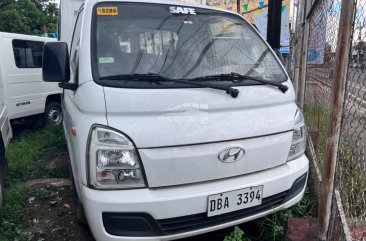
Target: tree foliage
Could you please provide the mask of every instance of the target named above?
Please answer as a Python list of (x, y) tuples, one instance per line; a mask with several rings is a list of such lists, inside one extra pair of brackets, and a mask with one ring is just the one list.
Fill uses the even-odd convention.
[(0, 0), (0, 31), (5, 32), (9, 32), (27, 34), (39, 34), (41, 25), (47, 26), (49, 33), (56, 31), (56, 27), (58, 11), (58, 7), (56, 3), (52, 0)]

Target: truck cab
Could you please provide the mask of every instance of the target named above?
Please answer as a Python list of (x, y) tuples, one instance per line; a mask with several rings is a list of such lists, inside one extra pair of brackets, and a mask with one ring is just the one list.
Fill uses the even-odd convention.
[(290, 79), (275, 53), (250, 23), (235, 13), (201, 5), (180, 2), (156, 0), (141, 0), (119, 1), (90, 0), (84, 1), (62, 1), (61, 19), (71, 14), (62, 9), (70, 9), (73, 4), (80, 3), (75, 19), (68, 18), (71, 27), (61, 27), (61, 42), (46, 43), (44, 51), (43, 74), (44, 81), (58, 82), (64, 90), (62, 105), (64, 116), (63, 122), (71, 163), (75, 188), (76, 214), (79, 220), (88, 223), (96, 240), (173, 240), (201, 234), (246, 222), (292, 206), (301, 200), (306, 186), (309, 163), (305, 155), (306, 131), (303, 115), (295, 103), (295, 93)]

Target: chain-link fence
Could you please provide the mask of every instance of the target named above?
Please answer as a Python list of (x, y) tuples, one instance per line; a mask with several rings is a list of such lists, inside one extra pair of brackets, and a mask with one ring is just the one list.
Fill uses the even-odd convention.
[[(366, 219), (366, 1), (358, 0), (356, 5), (353, 32), (348, 70), (344, 108), (342, 115), (341, 135), (339, 144), (335, 186), (339, 192), (338, 200), (333, 199), (328, 240), (347, 240), (348, 225), (355, 227), (360, 224), (365, 225)], [(304, 114), (309, 130), (312, 145), (311, 149), (315, 152), (317, 165), (324, 172), (325, 153), (330, 113), (333, 107), (332, 99), (333, 81), (336, 59), (338, 34), (341, 21), (342, 0), (314, 0), (308, 19), (309, 28), (308, 53), (306, 66)], [(358, 234), (352, 238), (360, 241), (363, 233), (354, 232)], [(345, 218), (341, 219), (344, 210)]]
[(348, 71), (342, 128), (339, 152), (339, 163), (338, 167), (339, 171), (337, 177), (337, 184), (340, 190), (346, 214), (358, 221), (366, 221), (366, 55), (366, 21), (366, 1), (358, 0), (356, 8), (350, 60), (348, 64)]
[(337, 42), (340, 12), (335, 10), (334, 4), (340, 4), (340, 0), (324, 0), (317, 6), (309, 20), (310, 29), (309, 34), (308, 54), (306, 74), (306, 86), (304, 112), (307, 124), (317, 157), (321, 168), (323, 167), (322, 163), (324, 159), (324, 155), (328, 125), (329, 116), (331, 105), (332, 77), (335, 61), (336, 44)]

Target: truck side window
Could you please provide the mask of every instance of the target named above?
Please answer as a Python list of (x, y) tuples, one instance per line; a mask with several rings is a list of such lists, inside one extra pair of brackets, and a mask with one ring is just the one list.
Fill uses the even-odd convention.
[(33, 41), (23, 40), (18, 40), (14, 39), (12, 42), (14, 55), (15, 63), (18, 68), (41, 68), (42, 66), (42, 60), (43, 48), (44, 42)]
[(76, 22), (76, 23), (75, 27), (71, 44), (70, 54), (71, 62), (73, 62), (75, 57), (75, 53), (80, 41), (81, 28), (82, 20), (82, 15), (83, 9), (78, 15)]

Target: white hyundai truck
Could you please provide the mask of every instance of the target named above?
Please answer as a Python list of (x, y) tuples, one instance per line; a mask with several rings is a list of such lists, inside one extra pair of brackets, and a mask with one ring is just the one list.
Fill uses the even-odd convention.
[(95, 238), (100, 241), (125, 240), (173, 240), (201, 234), (246, 222), (292, 206), (302, 199), (306, 186), (309, 164), (305, 155), (306, 131), (303, 115), (295, 103), (295, 93), (290, 79), (281, 63), (269, 45), (251, 25), (238, 14), (201, 5), (163, 0), (90, 0), (84, 1), (62, 0), (59, 23), (61, 42), (45, 43), (43, 62), (43, 79), (48, 82), (57, 82), (64, 90), (62, 105), (64, 116), (63, 123), (70, 157), (75, 189), (75, 213), (79, 220), (88, 223)]

